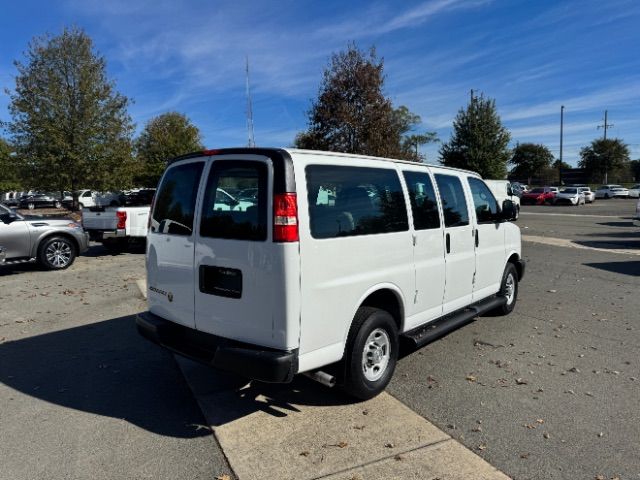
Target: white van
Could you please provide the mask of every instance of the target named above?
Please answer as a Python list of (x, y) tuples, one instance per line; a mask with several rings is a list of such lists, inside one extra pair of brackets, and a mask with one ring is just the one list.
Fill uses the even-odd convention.
[[(153, 207), (147, 246), (148, 311), (137, 316), (138, 332), (162, 346), (215, 367), (261, 381), (290, 382), (295, 374), (306, 373), (328, 385), (339, 384), (354, 397), (369, 399), (384, 389), (394, 372), (400, 341), (417, 348), (491, 310), (506, 314), (513, 310), (524, 269), (519, 228), (508, 221), (515, 214), (512, 202), (500, 206), (491, 191), (475, 172), (386, 159), (315, 151), (241, 148), (205, 151), (173, 159), (162, 177)], [(255, 204), (242, 211), (216, 209), (218, 189), (255, 189)]]
[(485, 180), (485, 182), (501, 205), (507, 199), (512, 201), (515, 205), (516, 211), (515, 220), (519, 219), (520, 205), (520, 197), (513, 191), (511, 183), (507, 180)]

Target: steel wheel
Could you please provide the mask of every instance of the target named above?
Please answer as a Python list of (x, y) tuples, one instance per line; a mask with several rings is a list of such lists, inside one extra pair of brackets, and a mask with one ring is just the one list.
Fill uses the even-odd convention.
[(28, 209), (31, 210), (35, 209), (35, 204), (33, 203), (28, 203), (27, 206)]
[(515, 288), (516, 282), (513, 273), (509, 272), (505, 280), (504, 289), (505, 290), (504, 294), (507, 300), (507, 305), (511, 305), (515, 298)]
[(363, 350), (362, 361), (363, 373), (366, 379), (372, 382), (379, 380), (385, 373), (391, 357), (391, 343), (387, 332), (380, 327), (371, 332), (367, 339)]
[(73, 257), (73, 249), (68, 243), (62, 240), (56, 240), (47, 245), (45, 252), (45, 257), (48, 263), (55, 268), (64, 268), (69, 265)]
[(54, 205), (55, 208), (57, 209), (61, 208), (61, 202), (57, 201), (56, 201)]

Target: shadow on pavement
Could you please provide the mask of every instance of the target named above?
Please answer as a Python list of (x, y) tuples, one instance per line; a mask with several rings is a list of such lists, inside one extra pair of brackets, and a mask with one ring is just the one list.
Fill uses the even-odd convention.
[(160, 435), (183, 438), (189, 438), (208, 435), (209, 431), (201, 427), (202, 416), (170, 354), (142, 339), (136, 331), (134, 316), (127, 316), (0, 344), (0, 382), (19, 392), (56, 405), (99, 415), (121, 419)]
[(28, 272), (38, 271), (42, 269), (39, 264), (35, 262), (29, 262), (27, 263), (23, 263), (12, 265), (4, 265), (0, 266), (0, 277), (10, 275), (18, 274)]
[(584, 265), (594, 268), (604, 270), (609, 272), (622, 274), (632, 276), (640, 276), (640, 261), (626, 261), (622, 262), (613, 262), (591, 263), (585, 263)]
[(628, 221), (630, 222), (599, 222), (595, 224), (603, 226), (620, 227), (632, 227), (634, 226), (633, 221)]
[(578, 240), (573, 240), (574, 244), (582, 245), (588, 247), (604, 249), (613, 249), (632, 250), (636, 249), (640, 250), (640, 237), (637, 241), (623, 240), (600, 240), (596, 241)]
[(136, 244), (132, 244), (119, 249), (109, 249), (105, 247), (100, 243), (94, 243), (92, 242), (89, 248), (82, 256), (93, 258), (107, 256), (119, 256), (125, 254), (145, 254), (145, 243)]

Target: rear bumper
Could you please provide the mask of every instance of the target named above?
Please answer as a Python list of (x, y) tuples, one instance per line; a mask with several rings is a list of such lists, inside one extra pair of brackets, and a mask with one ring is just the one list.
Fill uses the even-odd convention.
[(235, 341), (198, 331), (169, 321), (149, 312), (144, 312), (136, 315), (136, 323), (138, 331), (142, 336), (155, 343), (179, 354), (209, 366), (255, 380), (273, 383), (287, 383), (291, 382), (298, 369), (298, 351), (285, 351), (267, 348)]
[(89, 233), (91, 240), (100, 242), (105, 239), (124, 238), (126, 237), (126, 233), (125, 229), (111, 230), (87, 229), (88, 234)]

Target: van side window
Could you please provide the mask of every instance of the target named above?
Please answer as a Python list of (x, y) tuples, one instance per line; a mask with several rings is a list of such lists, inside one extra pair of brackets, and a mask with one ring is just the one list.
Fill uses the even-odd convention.
[(373, 168), (312, 165), (306, 168), (306, 173), (311, 233), (314, 238), (320, 239), (337, 237), (388, 233), (408, 230), (408, 221), (406, 205), (398, 176), (395, 170)]
[(151, 232), (189, 236), (192, 232), (196, 197), (204, 164), (202, 161), (172, 167), (167, 171), (158, 190), (157, 197), (152, 217)]
[(481, 180), (477, 178), (469, 177), (468, 180), (473, 199), (477, 220), (479, 222), (493, 222), (497, 218), (499, 207), (498, 209), (498, 204), (493, 194), (485, 183)]
[(413, 172), (405, 171), (403, 173), (409, 192), (415, 230), (433, 229), (440, 227), (440, 218), (438, 210), (437, 201), (431, 179), (427, 173)]
[(457, 176), (442, 174), (436, 174), (435, 177), (443, 209), (445, 223), (445, 227), (454, 227), (469, 225), (469, 219), (467, 205), (462, 184), (460, 180)]
[(200, 231), (202, 237), (256, 241), (264, 241), (267, 237), (267, 213), (268, 175), (267, 164), (260, 162), (250, 161), (218, 160), (213, 163), (206, 186)]

